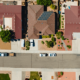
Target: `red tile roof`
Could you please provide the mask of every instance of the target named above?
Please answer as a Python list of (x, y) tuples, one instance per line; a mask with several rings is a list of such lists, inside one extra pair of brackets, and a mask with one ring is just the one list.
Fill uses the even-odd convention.
[(65, 37), (69, 39), (73, 39), (72, 35), (74, 31), (75, 32), (80, 32), (80, 6), (71, 6), (71, 9), (66, 9), (65, 12)]
[(38, 20), (38, 19), (44, 11), (44, 6), (40, 5), (29, 5), (28, 8), (28, 35), (29, 39), (38, 39), (39, 37), (39, 35), (36, 35), (40, 33), (38, 32), (42, 32), (42, 34), (46, 35), (50, 34), (54, 34), (55, 32), (55, 15), (53, 12), (47, 20)]
[[(21, 11), (22, 9), (20, 5), (0, 5), (0, 19), (2, 19), (4, 17), (2, 16), (7, 17), (11, 17), (12, 19), (12, 29), (15, 33), (15, 39), (21, 39), (22, 37), (22, 28), (21, 15)], [(0, 24), (4, 24), (1, 22), (0, 20)]]

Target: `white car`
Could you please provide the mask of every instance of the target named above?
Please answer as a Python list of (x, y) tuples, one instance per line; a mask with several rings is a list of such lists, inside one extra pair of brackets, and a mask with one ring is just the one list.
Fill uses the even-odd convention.
[(32, 44), (34, 40), (32, 39), (30, 39), (30, 41)]
[(3, 57), (4, 57), (4, 53), (0, 53), (0, 56)]
[(42, 57), (46, 57), (48, 55), (45, 53), (40, 53), (39, 56)]
[(49, 53), (49, 57), (54, 57), (58, 55), (55, 53)]
[(23, 39), (21, 39), (21, 47), (25, 47), (25, 40)]
[(30, 43), (30, 47), (33, 47), (33, 43)]

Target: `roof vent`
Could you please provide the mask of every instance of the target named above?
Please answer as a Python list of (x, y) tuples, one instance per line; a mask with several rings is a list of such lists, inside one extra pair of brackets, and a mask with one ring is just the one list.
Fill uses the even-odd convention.
[(79, 23), (80, 25), (80, 22)]
[(43, 24), (43, 23), (42, 22), (42, 24)]

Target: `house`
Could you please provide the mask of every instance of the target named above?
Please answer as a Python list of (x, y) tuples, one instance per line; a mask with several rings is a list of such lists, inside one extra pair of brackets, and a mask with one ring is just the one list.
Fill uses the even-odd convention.
[[(69, 9), (65, 9), (65, 34), (64, 32), (65, 38), (71, 39), (76, 39), (74, 38), (75, 36), (76, 35), (77, 35), (77, 39), (80, 33), (80, 6), (71, 6), (71, 8)], [(73, 35), (73, 33), (74, 33), (74, 34)], [(78, 34), (76, 34), (76, 33), (77, 33)]]
[(7, 30), (12, 30), (13, 31), (15, 36), (14, 35), (15, 39), (21, 39), (22, 37), (22, 26), (21, 15), (21, 11), (22, 9), (20, 5), (0, 5), (0, 24), (3, 28), (4, 30), (9, 29)]
[(46, 12), (48, 11), (44, 11), (44, 6), (40, 5), (29, 5), (28, 8), (28, 38), (31, 39), (38, 39), (39, 37), (39, 35), (45, 35), (54, 34), (55, 32), (55, 13), (52, 11)]

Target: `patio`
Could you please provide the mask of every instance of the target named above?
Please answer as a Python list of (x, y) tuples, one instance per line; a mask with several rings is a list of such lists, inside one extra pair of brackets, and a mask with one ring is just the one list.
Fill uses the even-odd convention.
[(65, 1), (67, 2), (63, 2), (61, 5), (61, 15), (64, 15), (65, 13), (65, 9), (70, 9), (70, 6), (78, 6), (78, 1), (70, 2), (72, 1)]
[(76, 80), (76, 73), (74, 72), (63, 72), (63, 75), (62, 76), (57, 79), (59, 80)]

